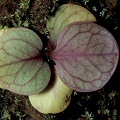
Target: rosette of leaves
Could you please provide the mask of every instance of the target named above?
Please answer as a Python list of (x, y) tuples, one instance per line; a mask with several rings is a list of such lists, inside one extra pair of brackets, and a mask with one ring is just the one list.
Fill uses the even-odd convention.
[[(55, 48), (47, 53), (49, 56), (55, 63), (54, 67), (56, 71), (56, 73), (65, 85), (74, 90), (81, 92), (85, 92), (94, 91), (99, 89), (103, 87), (108, 81), (111, 77), (115, 70), (117, 66), (119, 55), (119, 51), (118, 46), (114, 38), (111, 33), (104, 28), (94, 23), (88, 22), (79, 22), (81, 21), (76, 22), (72, 21), (73, 22), (67, 24), (63, 21), (58, 22), (59, 20), (55, 20), (61, 25), (56, 31), (58, 32), (51, 32), (49, 36), (54, 36), (56, 41), (54, 44)], [(45, 89), (49, 82), (51, 77), (51, 72), (55, 72), (50, 69), (50, 68), (48, 63), (44, 60), (43, 55), (44, 50), (43, 46), (42, 41), (36, 33), (26, 28), (12, 28), (3, 32), (0, 37), (0, 84), (5, 88), (15, 93), (27, 95), (39, 93)], [(66, 17), (66, 21), (70, 17)], [(54, 25), (56, 24), (54, 21)]]

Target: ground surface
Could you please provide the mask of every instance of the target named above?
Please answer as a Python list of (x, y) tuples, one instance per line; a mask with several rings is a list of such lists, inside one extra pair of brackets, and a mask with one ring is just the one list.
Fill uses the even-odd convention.
[[(28, 97), (15, 94), (5, 90), (1, 89), (0, 90), (0, 120), (55, 120), (94, 120), (119, 120), (120, 118), (120, 96), (119, 77), (120, 65), (119, 63), (116, 71), (106, 86), (100, 90), (95, 92), (89, 93), (78, 93), (74, 92), (72, 96), (72, 99), (69, 107), (63, 112), (59, 114), (53, 115), (44, 115), (36, 111), (30, 104), (28, 100)], [(48, 33), (46, 30), (46, 22), (50, 15), (51, 16), (55, 12), (60, 5), (67, 3), (79, 4), (85, 7), (93, 13), (97, 19), (97, 23), (102, 26), (109, 30), (113, 35), (120, 46), (120, 0), (63, 0), (28, 0), (0, 0), (0, 29), (4, 26), (12, 27), (16, 27), (20, 26), (29, 28), (33, 30), (41, 36), (47, 39)]]

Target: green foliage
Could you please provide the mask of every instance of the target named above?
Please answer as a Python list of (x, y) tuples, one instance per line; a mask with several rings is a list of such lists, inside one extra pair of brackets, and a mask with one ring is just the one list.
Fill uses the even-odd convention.
[(24, 1), (19, 4), (21, 9), (26, 10), (28, 9), (30, 4), (30, 0), (26, 0), (28, 1)]
[(26, 28), (11, 28), (13, 29), (9, 29), (0, 36), (0, 61), (0, 77), (2, 77), (2, 79), (0, 79), (0, 81), (4, 88), (5, 88), (16, 93), (21, 94), (27, 95), (41, 92), (47, 85), (50, 79), (50, 69), (47, 63), (43, 61), (42, 50), (43, 45), (39, 37), (32, 31)]

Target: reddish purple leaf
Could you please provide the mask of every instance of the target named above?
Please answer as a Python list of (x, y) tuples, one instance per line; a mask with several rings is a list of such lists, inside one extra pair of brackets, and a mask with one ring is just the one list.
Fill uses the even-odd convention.
[(63, 83), (74, 90), (82, 92), (82, 91), (86, 92), (87, 91), (94, 91), (99, 89), (103, 87), (108, 81), (111, 77), (115, 70), (118, 62), (119, 52), (117, 44), (114, 38), (107, 30), (100, 26), (93, 23), (79, 22), (74, 23), (70, 24), (63, 29), (59, 35), (57, 42), (57, 46), (55, 50), (51, 52), (50, 57), (54, 60), (56, 64), (55, 68), (60, 78), (63, 82)]

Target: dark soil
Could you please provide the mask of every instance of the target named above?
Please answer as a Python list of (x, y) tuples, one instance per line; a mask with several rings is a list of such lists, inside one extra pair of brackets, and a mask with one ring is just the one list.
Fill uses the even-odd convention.
[[(69, 107), (63, 112), (58, 114), (52, 115), (53, 114), (45, 115), (40, 113), (33, 108), (30, 104), (27, 96), (18, 95), (2, 89), (0, 89), (0, 120), (120, 120), (120, 91), (119, 78), (120, 64), (118, 64), (118, 66), (114, 74), (110, 80), (105, 87), (98, 91), (87, 93), (79, 93), (75, 92), (73, 93), (71, 102)], [(0, 28), (5, 27), (3, 26), (12, 27), (20, 27), (18, 26), (26, 27), (33, 30), (47, 41), (48, 40), (47, 36), (49, 36), (49, 34), (46, 29), (46, 22), (49, 17), (54, 14), (58, 7), (63, 4), (68, 3), (78, 4), (83, 6), (85, 7), (94, 14), (97, 20), (97, 24), (98, 24), (104, 27), (110, 31), (116, 39), (117, 42), (120, 47), (120, 0), (63, 0), (27, 0), (0, 0)]]

